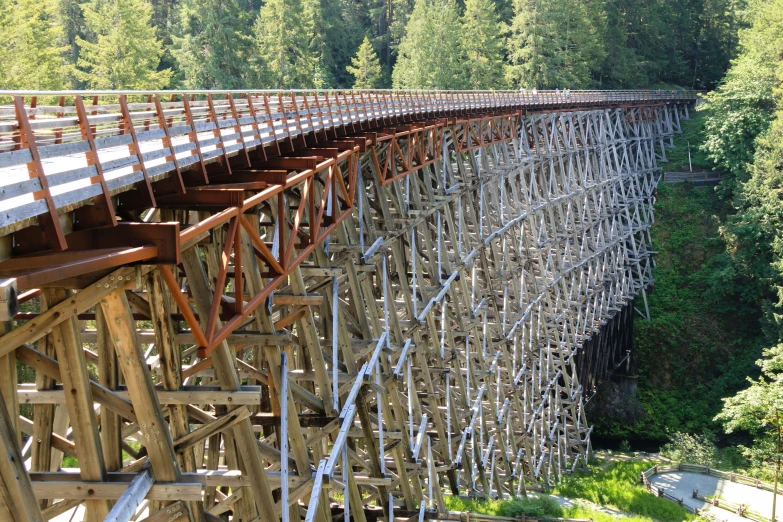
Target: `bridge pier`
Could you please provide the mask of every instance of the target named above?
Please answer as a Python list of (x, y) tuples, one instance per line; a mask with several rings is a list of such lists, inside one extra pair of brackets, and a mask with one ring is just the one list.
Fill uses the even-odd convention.
[[(589, 456), (591, 428), (583, 411), (587, 395), (622, 356), (622, 324), (632, 319), (634, 299), (653, 281), (650, 228), (664, 142), (675, 130), (683, 100), (666, 103), (656, 98), (553, 100), (551, 107), (520, 105), (511, 92), (484, 106), (455, 99), (441, 105), (409, 94), (383, 108), (365, 100), (291, 93), (291, 102), (248, 93), (239, 109), (233, 97), (221, 117), (212, 95), (202, 103), (193, 95), (183, 95), (180, 109), (159, 100), (126, 104), (122, 113), (134, 129), (133, 140), (159, 140), (170, 172), (164, 176), (159, 165), (144, 165), (149, 143), (136, 147), (138, 186), (111, 196), (121, 218), (119, 227), (65, 233), (64, 242), (84, 248), (76, 253), (41, 253), (0, 261), (0, 276), (16, 279), (22, 308), (14, 328), (0, 338), (0, 356), (12, 354), (49, 381), (18, 385), (19, 404), (35, 404), (35, 419), (24, 409), (21, 420), (50, 453), (22, 475), (32, 484), (3, 484), (24, 498), (27, 513), (4, 504), (14, 520), (43, 520), (83, 499), (90, 510), (144, 503), (150, 520), (272, 520), (331, 520), (335, 501), (356, 520), (392, 511), (445, 510), (441, 489), (502, 498), (553, 482), (583, 465)], [(51, 405), (68, 406), (74, 439), (57, 434)], [(76, 453), (81, 475), (48, 469), (63, 465), (61, 451)], [(13, 437), (0, 437), (6, 451), (26, 454), (31, 443), (15, 448)], [(143, 490), (127, 486), (148, 470), (155, 476)], [(95, 257), (97, 246), (110, 247), (119, 264)], [(154, 199), (156, 210), (148, 211), (135, 192)], [(171, 179), (180, 179), (185, 190), (170, 192)], [(72, 214), (65, 212), (67, 228), (79, 228)], [(178, 131), (189, 140), (180, 144), (170, 136)], [(317, 105), (321, 121), (313, 121), (311, 108)]]

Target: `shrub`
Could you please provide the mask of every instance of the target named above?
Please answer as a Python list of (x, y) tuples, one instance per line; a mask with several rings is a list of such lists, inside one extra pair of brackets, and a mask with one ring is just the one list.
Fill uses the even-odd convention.
[(670, 442), (664, 445), (661, 449), (661, 454), (675, 461), (693, 464), (715, 467), (719, 460), (719, 454), (718, 450), (714, 444), (712, 435), (706, 432), (703, 434), (691, 434), (680, 432), (675, 432), (670, 438)]

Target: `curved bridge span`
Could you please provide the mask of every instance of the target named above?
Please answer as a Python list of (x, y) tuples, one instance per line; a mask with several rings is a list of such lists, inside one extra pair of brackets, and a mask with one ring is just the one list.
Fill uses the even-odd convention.
[(660, 162), (696, 97), (692, 92), (628, 91), (522, 92), (374, 91), (203, 92), (0, 93), (0, 317), (8, 326), (0, 339), (1, 445), (11, 459), (0, 464), (2, 520), (46, 520), (75, 508), (93, 520), (179, 520), (320, 520), (369, 520), (424, 516), (442, 510), (445, 491), (504, 497), (557, 479), (587, 462), (591, 432), (583, 404), (628, 354), (628, 326), (636, 310), (644, 316), (653, 263), (649, 234)]

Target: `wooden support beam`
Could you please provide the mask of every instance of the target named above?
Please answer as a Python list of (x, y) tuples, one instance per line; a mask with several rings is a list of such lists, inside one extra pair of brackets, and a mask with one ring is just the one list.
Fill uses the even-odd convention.
[[(74, 437), (79, 443), (76, 448), (82, 478), (87, 481), (105, 481), (106, 471), (93, 404), (89, 375), (80, 340), (76, 319), (72, 316), (52, 328), (52, 339), (58, 359), (60, 371), (60, 378), (64, 388), (70, 391), (66, 397), (66, 405), (72, 425)], [(95, 520), (103, 520), (108, 514), (110, 507), (108, 500), (87, 500), (86, 505), (88, 515)], [(56, 304), (69, 299), (64, 290), (46, 289), (44, 293), (50, 305), (50, 310), (57, 308)]]
[[(246, 419), (234, 426), (234, 437), (238, 449), (248, 473), (252, 480), (251, 488), (253, 492), (253, 498), (259, 513), (273, 514), (273, 518), (277, 516), (271, 489), (267, 480), (263, 462), (258, 451), (258, 442), (254, 434), (250, 421)], [(196, 248), (187, 251), (183, 252), (183, 263), (194, 297), (194, 303), (197, 311), (206, 319), (213, 296)], [(233, 363), (235, 359), (225, 340), (218, 347), (211, 356), (213, 360), (218, 380), (222, 388), (227, 391), (237, 391), (240, 387), (240, 382)]]
[[(91, 380), (88, 384), (92, 400), (109, 408), (131, 422), (136, 420), (136, 414), (133, 405), (129, 400)], [(65, 389), (65, 383), (62, 376), (63, 364), (27, 346), (22, 346), (17, 351), (19, 360), (54, 380), (62, 382)], [(34, 395), (39, 393), (41, 397), (50, 397), (40, 404), (61, 404), (66, 402), (65, 394), (55, 390), (32, 392)], [(20, 389), (17, 393), (25, 393)]]
[(18, 441), (18, 434), (14, 429), (4, 398), (0, 394), (0, 446), (3, 452), (4, 458), (0, 458), (0, 514), (4, 514), (10, 522), (36, 522), (41, 521), (42, 517), (37, 498), (34, 494), (29, 476), (25, 468)]
[(124, 291), (119, 290), (102, 298), (100, 302), (108, 332), (115, 349), (117, 356), (132, 402), (135, 406), (137, 421), (141, 428), (141, 432), (157, 482), (178, 482), (181, 474), (174, 450), (172, 437), (160, 406), (143, 352), (136, 336), (131, 311)]
[[(83, 500), (87, 498), (107, 500), (120, 500), (132, 486), (127, 483), (97, 482), (52, 481), (50, 482), (36, 482), (32, 484), (32, 490), (38, 498)], [(151, 500), (170, 501), (182, 500), (198, 502), (203, 500), (203, 486), (199, 483), (188, 483), (181, 482), (167, 484), (159, 483), (153, 484), (143, 497)], [(137, 488), (130, 493), (128, 499), (130, 504), (142, 491)], [(140, 486), (146, 486), (147, 482), (141, 481)], [(136, 477), (143, 477), (142, 473)]]

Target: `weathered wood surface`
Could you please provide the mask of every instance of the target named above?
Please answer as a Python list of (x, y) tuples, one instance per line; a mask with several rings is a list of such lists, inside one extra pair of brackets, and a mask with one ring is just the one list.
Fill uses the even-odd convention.
[[(0, 91), (0, 99), (18, 96), (23, 100), (40, 99), (34, 108), (26, 105), (23, 123), (13, 110), (0, 109), (0, 235), (5, 235), (43, 214), (71, 209), (107, 192), (114, 194), (180, 171), (196, 169), (204, 170), (205, 165), (267, 146), (274, 146), (305, 134), (400, 117), (408, 121), (422, 117), (457, 116), (471, 111), (492, 110), (518, 111), (523, 109), (597, 107), (644, 102), (663, 103), (695, 100), (695, 92), (621, 91), (573, 91), (567, 96), (565, 92), (478, 91), (474, 92), (435, 91), (332, 91), (169, 92), (131, 93), (131, 102), (113, 92), (91, 94)], [(39, 168), (46, 183), (30, 174), (28, 165), (35, 160), (29, 149), (17, 149), (20, 126), (27, 122), (38, 146)], [(86, 103), (88, 110), (78, 111)]]
[[(17, 386), (18, 402), (35, 404), (35, 419), (21, 419), (22, 431), (33, 431), (38, 439), (31, 482), (37, 501), (82, 498), (94, 519), (107, 516), (116, 498), (123, 518), (135, 504), (152, 519), (231, 520), (331, 520), (334, 501), (355, 520), (373, 519), (377, 513), (445, 512), (443, 489), (496, 497), (519, 495), (572, 472), (589, 458), (591, 429), (584, 414), (584, 401), (625, 356), (622, 327), (644, 303), (653, 265), (649, 234), (660, 160), (686, 109), (677, 104), (429, 120), (418, 126), (396, 120), (393, 132), (380, 120), (371, 137), (359, 126), (343, 136), (324, 134), (300, 154), (334, 155), (315, 170), (296, 157), (283, 185), (241, 190), (242, 209), (175, 206), (150, 213), (152, 220), (180, 222), (184, 239), (180, 266), (125, 267), (97, 276), (74, 293), (57, 287), (44, 289), (41, 314), (0, 337), (0, 355), (11, 354), (38, 372), (40, 380)], [(62, 450), (76, 452), (79, 473), (51, 472), (62, 464)], [(56, 413), (65, 407), (73, 431), (73, 447), (57, 428)], [(142, 477), (131, 490), (128, 483), (147, 472), (156, 478), (148, 490)], [(73, 505), (42, 504), (50, 515)]]

